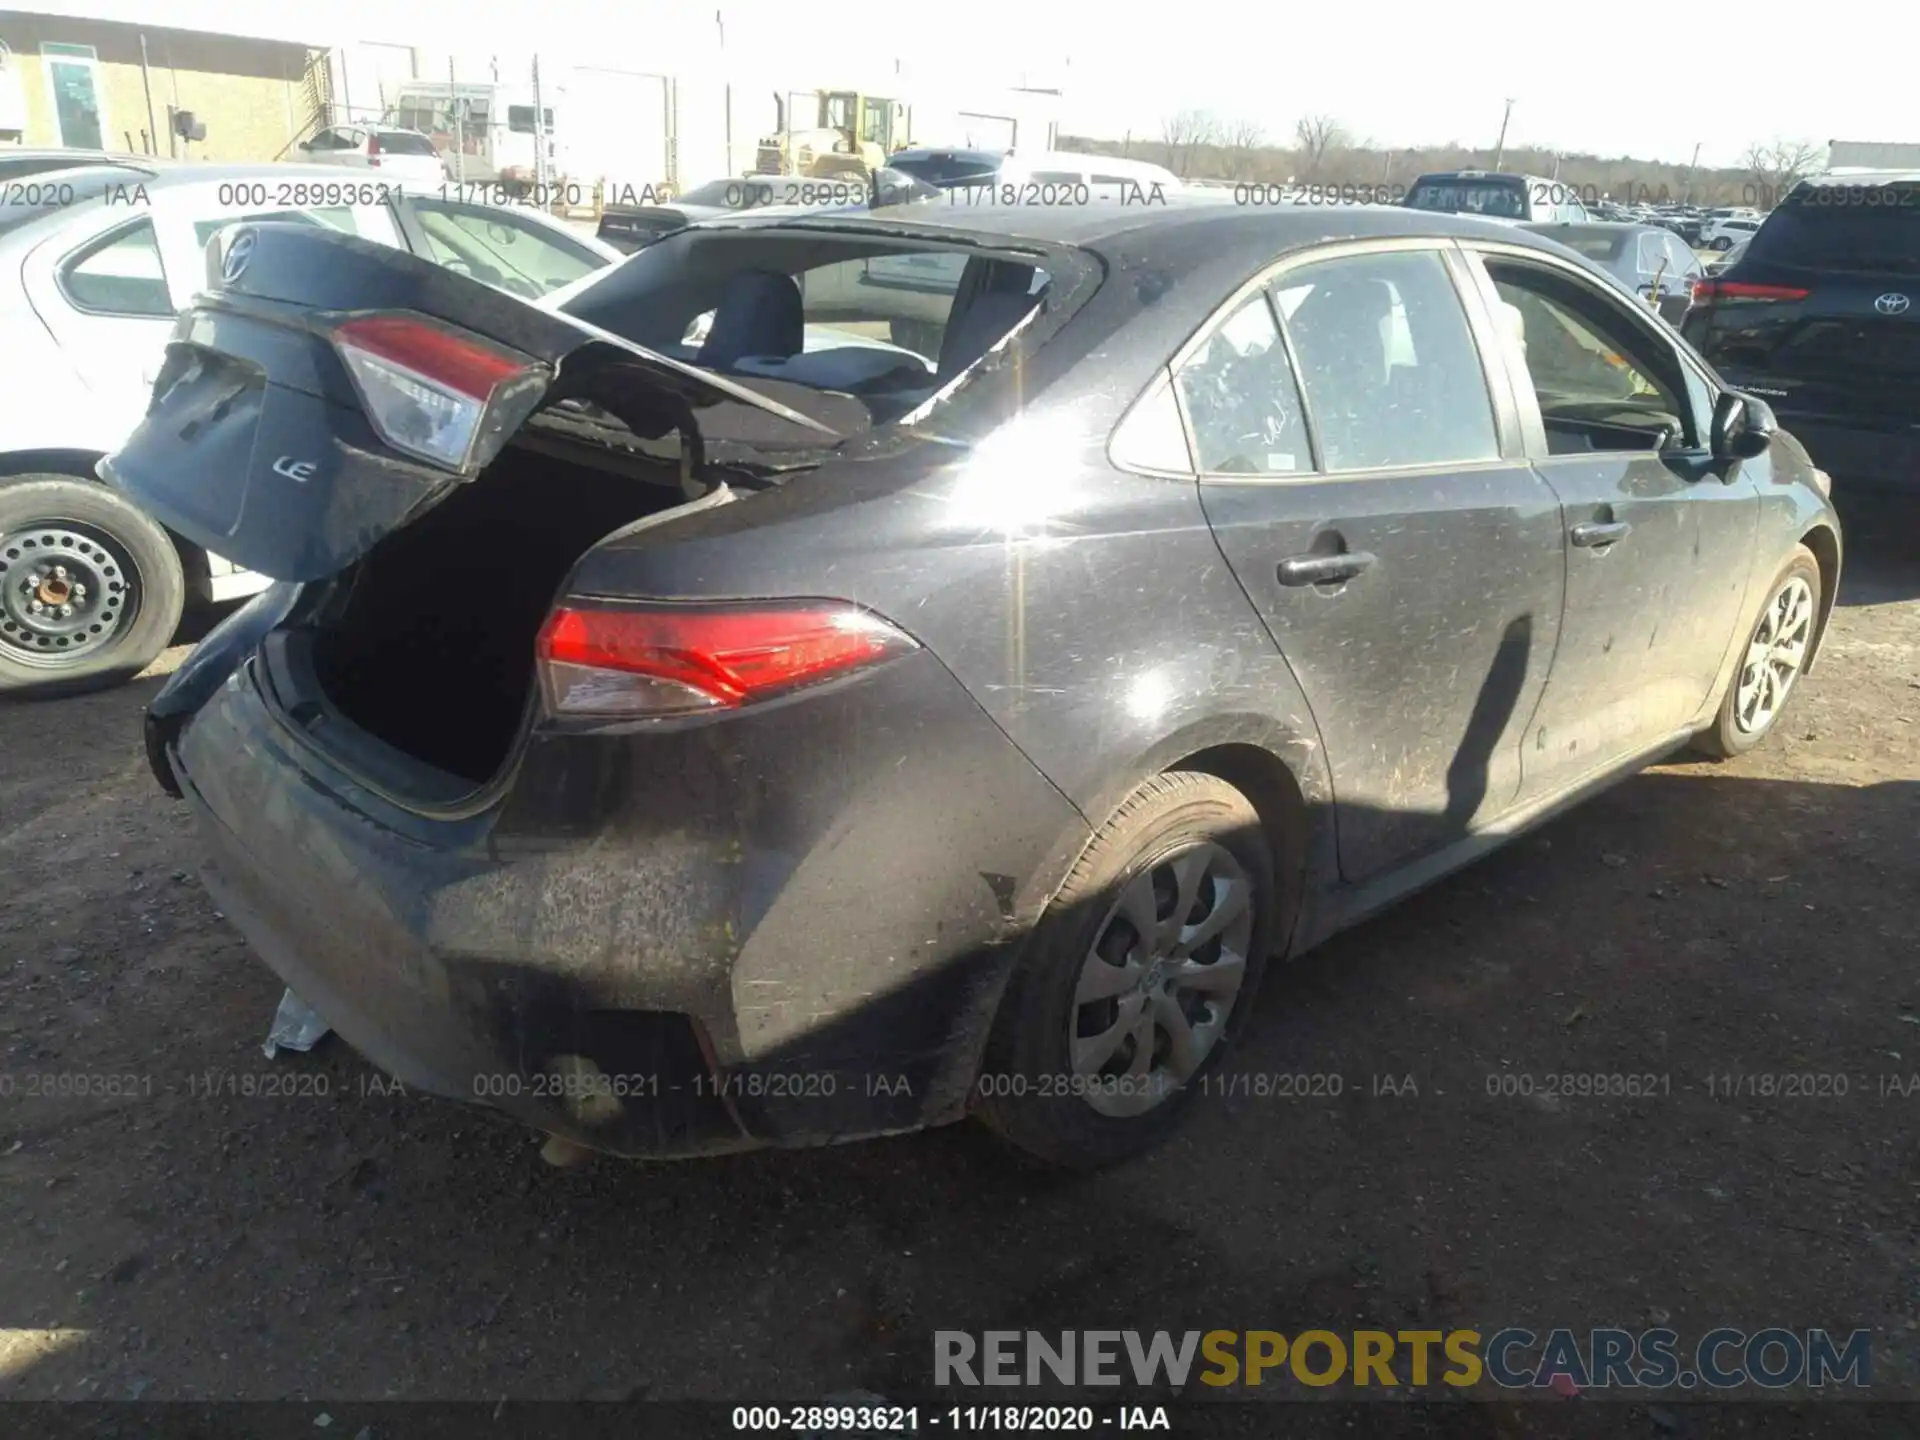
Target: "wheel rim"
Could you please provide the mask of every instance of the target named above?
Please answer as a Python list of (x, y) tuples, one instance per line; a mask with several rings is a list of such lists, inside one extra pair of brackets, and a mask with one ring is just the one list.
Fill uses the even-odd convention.
[(1115, 1116), (1139, 1115), (1161, 1104), (1189, 1080), (1220, 1042), (1245, 978), (1254, 918), (1252, 886), (1245, 870), (1230, 852), (1214, 842), (1201, 842), (1160, 857), (1131, 875), (1099, 929), (1079, 974), (1067, 1035), (1069, 1054), (1080, 1092), (1099, 1113)]
[(1789, 579), (1768, 604), (1747, 647), (1737, 687), (1734, 714), (1735, 728), (1744, 735), (1762, 734), (1776, 719), (1803, 666), (1810, 637), (1814, 606), (1812, 591), (1806, 580), (1797, 575)]
[(0, 656), (31, 667), (53, 669), (72, 667), (114, 643), (132, 623), (139, 609), (140, 586), (137, 568), (123, 543), (96, 527), (58, 518), (23, 523), (0, 536)]

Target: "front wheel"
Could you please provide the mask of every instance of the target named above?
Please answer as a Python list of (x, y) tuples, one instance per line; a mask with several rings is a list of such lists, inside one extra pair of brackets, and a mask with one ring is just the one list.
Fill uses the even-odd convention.
[(0, 480), (0, 693), (47, 697), (102, 689), (128, 681), (149, 665), (171, 641), (185, 608), (185, 580), (179, 556), (166, 532), (123, 498), (99, 484), (68, 476), (33, 474)]
[(1276, 889), (1272, 854), (1255, 809), (1239, 790), (1209, 774), (1173, 771), (1144, 783), (1096, 835), (1042, 918), (1001, 1004), (976, 1090), (976, 1113), (1003, 1137), (1036, 1159), (1062, 1167), (1089, 1168), (1122, 1160), (1167, 1136), (1247, 1019), (1275, 931)]
[(1710, 248), (1717, 252), (1724, 252), (1731, 249), (1733, 242), (1729, 237), (1721, 236), (1714, 239), (1710, 244)]
[(1729, 758), (1755, 748), (1773, 731), (1796, 687), (1811, 648), (1822, 600), (1822, 580), (1816, 557), (1804, 546), (1797, 547), (1769, 589), (1713, 725), (1695, 739), (1695, 748), (1714, 758)]

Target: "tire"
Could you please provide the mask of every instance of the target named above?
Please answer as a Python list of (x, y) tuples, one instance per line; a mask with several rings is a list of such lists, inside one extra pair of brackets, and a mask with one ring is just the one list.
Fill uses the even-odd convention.
[[(1766, 599), (1747, 631), (1747, 643), (1720, 704), (1714, 723), (1694, 740), (1692, 748), (1711, 758), (1726, 759), (1754, 749), (1773, 731), (1797, 690), (1808, 650), (1818, 625), (1822, 602), (1822, 579), (1816, 558), (1806, 546), (1799, 545), (1766, 590)], [(1756, 702), (1769, 698), (1752, 687), (1763, 678), (1762, 665), (1770, 667), (1774, 692), (1764, 711)], [(1792, 667), (1782, 683), (1779, 661), (1792, 657)], [(1770, 648), (1762, 660), (1751, 659), (1762, 644)]]
[(69, 476), (32, 474), (0, 479), (0, 695), (48, 698), (109, 688), (131, 679), (152, 663), (173, 638), (184, 609), (186, 589), (181, 560), (167, 532), (116, 493), (95, 482)]
[(1724, 252), (1731, 249), (1733, 243), (1729, 237), (1721, 236), (1715, 238), (1710, 244), (1710, 248), (1717, 252)]
[[(1012, 1145), (1046, 1165), (1087, 1170), (1134, 1156), (1166, 1138), (1248, 1019), (1276, 929), (1277, 894), (1272, 853), (1255, 809), (1242, 793), (1216, 776), (1172, 771), (1149, 780), (1101, 827), (1044, 913), (1000, 1005), (975, 1093), (975, 1114)], [(1144, 925), (1171, 939), (1183, 879), (1192, 898), (1185, 912), (1192, 930), (1224, 916), (1223, 934), (1196, 947), (1185, 970), (1167, 970), (1178, 958), (1167, 955), (1156, 964), (1142, 964), (1141, 928), (1127, 919), (1150, 900), (1155, 916)], [(1172, 1003), (1208, 1044), (1181, 1079), (1172, 1034), (1159, 1021)], [(1232, 970), (1212, 970), (1239, 956), (1238, 989), (1225, 993)], [(1095, 1063), (1107, 1040), (1122, 1031), (1103, 1070)], [(1150, 1035), (1146, 1075), (1140, 1075), (1141, 1032)], [(1244, 924), (1232, 900), (1235, 886), (1244, 886)], [(1199, 972), (1202, 985), (1181, 988), (1178, 975)], [(1101, 998), (1081, 1000), (1078, 993), (1089, 981)]]

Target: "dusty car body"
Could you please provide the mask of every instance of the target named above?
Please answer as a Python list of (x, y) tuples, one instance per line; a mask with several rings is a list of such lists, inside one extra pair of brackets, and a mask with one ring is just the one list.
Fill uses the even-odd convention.
[[(543, 311), (356, 242), (259, 225), (248, 268), (183, 315), (148, 419), (106, 470), (168, 523), (220, 541), (280, 583), (204, 642), (149, 709), (147, 747), (160, 783), (190, 801), (213, 858), (207, 884), (264, 959), (360, 1050), (413, 1086), (500, 1110), (576, 1143), (643, 1157), (851, 1139), (980, 1115), (1032, 1154), (1066, 1165), (1113, 1161), (1162, 1136), (1238, 1032), (1269, 955), (1293, 955), (1690, 740), (1733, 751), (1761, 741), (1817, 648), (1840, 568), (1839, 525), (1805, 453), (1634, 300), (1519, 229), (1400, 209), (1258, 212), (1216, 201), (1169, 207), (738, 219), (668, 235)], [(931, 371), (819, 368), (796, 327), (811, 269), (949, 252), (967, 257)], [(380, 371), (450, 376), (446, 416), (485, 377), (470, 419), (423, 427)], [(677, 350), (692, 317), (718, 311), (696, 350)], [(1578, 315), (1617, 349), (1582, 349)]]

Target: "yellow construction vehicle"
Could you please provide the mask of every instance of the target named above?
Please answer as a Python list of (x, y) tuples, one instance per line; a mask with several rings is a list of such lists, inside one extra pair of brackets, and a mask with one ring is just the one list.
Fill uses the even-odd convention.
[[(815, 97), (775, 95), (781, 129), (758, 142), (755, 174), (868, 180), (892, 152), (906, 143), (906, 106), (900, 101), (848, 91), (821, 91)], [(795, 128), (795, 112), (810, 98), (818, 99), (814, 126)]]

